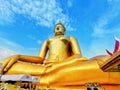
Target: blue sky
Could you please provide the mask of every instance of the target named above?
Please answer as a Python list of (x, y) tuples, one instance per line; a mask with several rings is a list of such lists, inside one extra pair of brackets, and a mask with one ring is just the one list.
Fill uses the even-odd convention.
[(83, 56), (85, 56), (89, 58), (97, 55), (106, 54), (105, 49), (110, 49), (108, 50), (113, 51), (114, 45), (115, 43), (114, 36), (120, 37), (120, 0), (0, 0), (0, 60), (1, 60), (11, 55), (17, 54), (32, 55), (38, 55), (41, 46), (43, 41), (54, 35), (53, 30), (55, 24), (60, 21), (64, 24), (67, 30), (66, 35), (69, 36), (75, 36), (78, 40)]

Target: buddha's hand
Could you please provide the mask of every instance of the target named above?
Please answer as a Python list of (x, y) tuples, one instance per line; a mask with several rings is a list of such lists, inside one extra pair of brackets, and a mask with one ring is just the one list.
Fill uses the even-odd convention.
[(6, 58), (3, 62), (2, 66), (1, 73), (4, 73), (8, 71), (10, 67), (12, 67), (13, 64), (19, 60), (19, 55), (13, 55), (13, 56)]

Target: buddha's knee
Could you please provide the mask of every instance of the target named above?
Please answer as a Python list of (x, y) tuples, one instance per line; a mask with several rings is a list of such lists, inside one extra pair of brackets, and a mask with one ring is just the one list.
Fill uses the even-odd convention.
[(100, 55), (92, 58), (89, 59), (92, 60), (96, 60), (99, 66), (101, 66), (111, 57), (107, 55)]

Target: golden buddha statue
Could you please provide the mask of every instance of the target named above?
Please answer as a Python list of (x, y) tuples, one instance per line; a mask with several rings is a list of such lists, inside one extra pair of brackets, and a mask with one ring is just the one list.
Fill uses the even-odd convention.
[[(101, 68), (101, 67), (104, 63), (109, 61), (111, 57), (106, 55), (92, 58), (89, 60), (85, 57), (82, 56), (81, 51), (78, 44), (77, 39), (76, 41), (75, 37), (69, 36), (71, 37), (67, 36), (64, 35), (66, 30), (63, 24), (59, 23), (55, 26), (54, 30), (55, 36), (50, 38), (44, 42), (41, 48), (40, 52), (38, 56), (31, 56), (19, 55), (15, 55), (5, 59), (2, 64), (3, 64), (2, 73), (5, 74), (29, 74), (40, 77), (40, 86), (46, 86), (59, 87), (66, 88), (64, 87), (73, 88), (82, 88), (86, 82), (99, 82), (100, 84), (111, 85), (111, 83), (114, 87), (116, 84), (118, 89), (115, 89), (116, 90), (120, 89), (120, 86), (117, 85), (120, 84), (120, 72), (104, 72)], [(48, 56), (46, 59), (47, 53), (48, 51)], [(112, 89), (110, 89), (108, 86), (109, 90), (112, 90), (114, 89)]]

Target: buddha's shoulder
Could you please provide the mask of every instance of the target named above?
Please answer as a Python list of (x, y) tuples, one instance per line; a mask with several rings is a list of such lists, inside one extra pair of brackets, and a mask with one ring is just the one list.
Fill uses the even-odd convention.
[(55, 37), (51, 37), (47, 40), (49, 41), (57, 39), (70, 39), (70, 36), (53, 36)]

